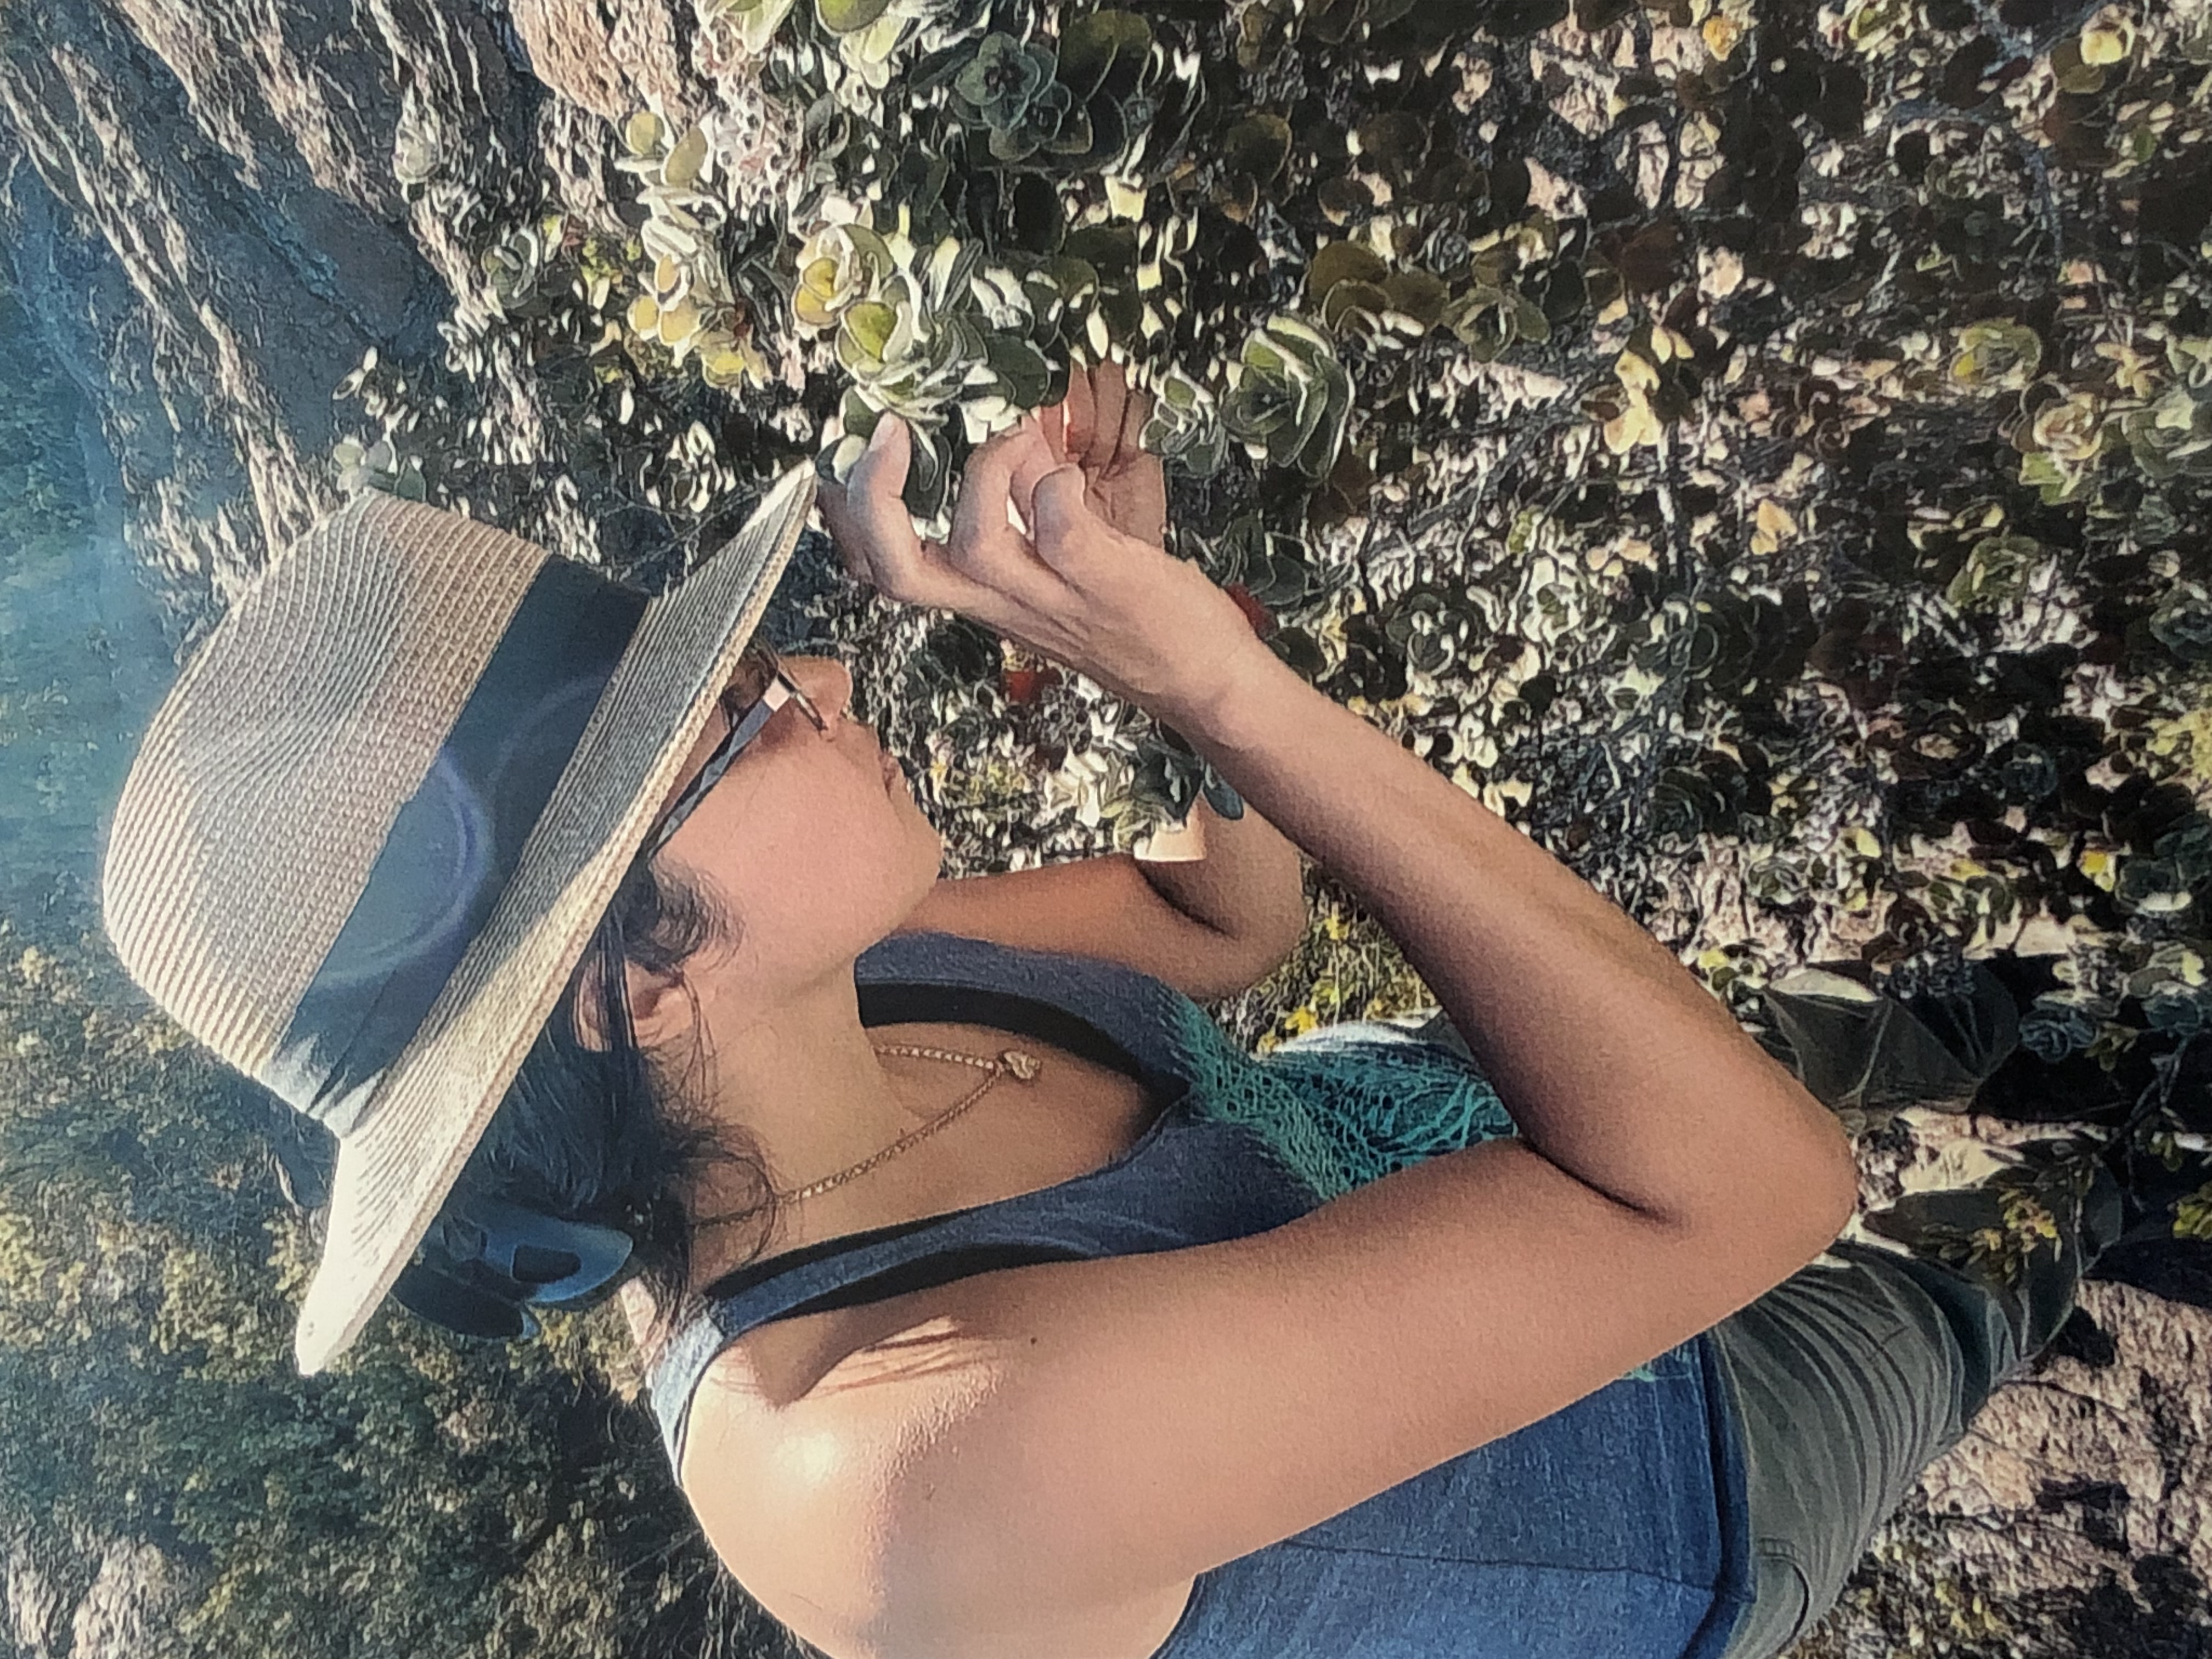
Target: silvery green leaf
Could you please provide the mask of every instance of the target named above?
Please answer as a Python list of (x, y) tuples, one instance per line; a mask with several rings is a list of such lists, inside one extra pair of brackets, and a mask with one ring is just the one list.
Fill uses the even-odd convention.
[(678, 189), (689, 190), (696, 183), (708, 162), (709, 154), (707, 136), (702, 128), (695, 125), (688, 129), (672, 147), (664, 164), (663, 175), (668, 184)]
[(624, 125), (623, 132), (625, 143), (633, 157), (647, 158), (658, 156), (661, 153), (665, 135), (665, 125), (658, 114), (648, 109), (635, 112)]
[(640, 236), (646, 252), (658, 258), (665, 258), (682, 262), (695, 257), (697, 249), (693, 240), (664, 220), (652, 219), (641, 228)]
[(823, 452), (818, 459), (817, 470), (823, 477), (842, 486), (848, 483), (852, 470), (866, 449), (866, 439), (855, 435), (848, 435)]
[(1020, 410), (1036, 409), (1042, 405), (1051, 384), (1052, 367), (1042, 353), (1025, 340), (994, 334), (985, 342), (989, 371), (1004, 386), (1007, 400)]
[(720, 198), (696, 191), (661, 185), (647, 186), (641, 191), (641, 200), (670, 218), (690, 218), (692, 228), (699, 228), (708, 222), (720, 224), (727, 218), (727, 209)]
[(847, 34), (868, 27), (883, 17), (890, 4), (890, 0), (815, 0), (816, 14), (823, 28), (834, 34)]

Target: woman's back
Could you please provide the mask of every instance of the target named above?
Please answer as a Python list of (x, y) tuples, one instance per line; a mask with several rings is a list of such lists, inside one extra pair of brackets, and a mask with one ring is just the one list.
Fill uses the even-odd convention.
[[(816, 1391), (957, 1364), (958, 1325), (974, 1322), (976, 1296), (1031, 1276), (975, 1279), (999, 1267), (1132, 1257), (1255, 1237), (1314, 1211), (1363, 1147), (1369, 1174), (1393, 1137), (1422, 1156), (1445, 1121), (1466, 1140), (1509, 1129), (1471, 1070), (1438, 1049), (1252, 1061), (1233, 1051), (1200, 1011), (1157, 981), (1105, 964), (933, 935), (889, 939), (859, 963), (864, 1018), (874, 1024), (939, 1013), (1023, 1032), (1033, 1042), (1073, 1036), (1159, 1088), (1170, 1103), (1129, 1150), (1090, 1173), (1019, 1196), (781, 1255), (720, 1282), (708, 1316), (679, 1337), (653, 1377), (654, 1406), (686, 1472), (703, 1518), (730, 1564), (779, 1615), (832, 1652), (866, 1620), (814, 1617), (825, 1597), (850, 1610), (872, 1565), (770, 1510), (796, 1443), (790, 1404)], [(1745, 1594), (1738, 1466), (1729, 1414), (1702, 1339), (1692, 1339), (1649, 1367), (1457, 1456), (1445, 1455), (1211, 1568), (1091, 1602), (1059, 1638), (1103, 1658), (1332, 1656), (1456, 1654), (1480, 1631), (1486, 1652), (1567, 1656), (1717, 1652)], [(959, 1644), (977, 1654), (993, 1621), (976, 1604), (995, 1582), (1008, 1590), (1006, 1650), (1036, 1657), (1047, 1620), (1022, 1570), (1018, 1529), (1001, 1535), (1002, 1571), (969, 1580)], [(1390, 1415), (1397, 1353), (1376, 1349), (1348, 1356), (1368, 1380), (1370, 1416)], [(1350, 1115), (1362, 1060), (1395, 1067), (1395, 1098)], [(1142, 1463), (1141, 1418), (1119, 1431), (1132, 1444), (1090, 1449), (1109, 1462)], [(700, 1435), (687, 1449), (684, 1431), (695, 1384), (713, 1365)], [(1277, 1331), (1279, 1354), (1313, 1342), (1311, 1331)], [(1316, 1492), (1328, 1488), (1326, 1459), (1310, 1458)], [(910, 1446), (928, 1431), (912, 1425), (890, 1440)], [(1296, 1435), (1284, 1436), (1285, 1462), (1298, 1460)]]

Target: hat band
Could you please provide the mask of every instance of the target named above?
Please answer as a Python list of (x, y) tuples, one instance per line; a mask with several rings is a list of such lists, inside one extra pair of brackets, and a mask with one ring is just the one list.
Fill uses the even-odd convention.
[(398, 814), (361, 895), (289, 1022), (259, 1081), (341, 1137), (353, 1131), (382, 1076), (410, 1042), (518, 867), (522, 852), (642, 619), (649, 597), (564, 557), (545, 558), (418, 788)]

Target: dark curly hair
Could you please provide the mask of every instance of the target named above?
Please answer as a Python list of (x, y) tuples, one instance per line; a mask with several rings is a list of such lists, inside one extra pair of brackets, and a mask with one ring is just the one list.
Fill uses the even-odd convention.
[[(648, 1362), (690, 1315), (694, 1243), (702, 1228), (747, 1223), (753, 1237), (741, 1260), (752, 1260), (772, 1236), (777, 1215), (767, 1167), (750, 1147), (729, 1144), (726, 1128), (709, 1126), (702, 1106), (712, 1051), (700, 1040), (696, 994), (685, 984), (694, 1012), (693, 1037), (678, 1053), (640, 1048), (620, 998), (598, 1023), (608, 1042), (597, 1048), (580, 1039), (575, 1014), (581, 997), (598, 998), (616, 963), (629, 963), (655, 975), (675, 975), (708, 944), (738, 937), (740, 925), (703, 890), (641, 859), (630, 868), (571, 978), (426, 1237), (422, 1260), (466, 1254), (467, 1215), (495, 1205), (619, 1231), (632, 1241), (625, 1274), (643, 1283), (655, 1310), (644, 1347)], [(738, 1208), (714, 1218), (696, 1213), (699, 1177), (714, 1164), (734, 1165), (744, 1172)]]

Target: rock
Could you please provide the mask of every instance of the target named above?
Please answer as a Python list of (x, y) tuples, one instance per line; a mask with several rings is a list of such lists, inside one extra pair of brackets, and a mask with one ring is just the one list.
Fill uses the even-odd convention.
[(517, 0), (511, 15), (516, 32), (528, 50), (531, 70), (562, 99), (618, 125), (638, 109), (649, 106), (679, 125), (697, 118), (698, 103), (678, 52), (675, 20), (670, 7), (658, 0), (620, 0), (605, 8), (590, 0)]
[[(140, 524), (141, 550), (184, 586), (231, 586), (268, 546), (288, 541), (332, 501), (319, 463), (333, 435), (330, 388), (373, 338), (408, 331), (410, 309), (424, 308), (410, 338), (422, 337), (435, 284), (420, 256), (374, 217), (380, 205), (352, 147), (336, 135), (314, 146), (329, 182), (318, 181), (297, 145), (250, 119), (242, 87), (265, 99), (271, 91), (240, 72), (217, 74), (214, 59), (252, 60), (247, 40), (217, 44), (194, 32), (170, 40), (178, 67), (136, 34), (129, 18), (100, 7), (64, 7), (25, 13), (0, 61), (0, 107), (37, 173), (72, 210), (75, 234), (97, 240), (129, 299), (108, 317), (109, 327), (141, 336), (128, 363), (108, 363), (109, 379), (147, 386), (167, 432), (112, 443)], [(358, 258), (367, 276), (358, 295), (338, 278)], [(362, 104), (389, 103), (387, 88), (361, 86)], [(252, 174), (269, 183), (267, 196), (246, 183)], [(121, 297), (107, 279), (102, 301)]]
[[(2091, 1282), (2080, 1288), (2080, 1330), (1992, 1395), (1955, 1449), (1928, 1467), (1899, 1513), (1879, 1531), (1839, 1604), (1790, 1651), (1793, 1659), (1831, 1659), (1911, 1649), (2013, 1659), (2100, 1659), (2165, 1651), (2197, 1659), (2212, 1651), (2204, 1586), (2212, 1583), (2212, 1399), (2203, 1381), (2212, 1370), (2212, 1311), (2164, 1300), (2124, 1285)], [(2024, 1138), (2023, 1127), (1968, 1119), (1985, 1136)], [(1897, 1125), (1909, 1133), (1937, 1116), (1906, 1113)], [(2087, 1357), (2059, 1352), (2077, 1345)]]
[(608, 34), (609, 49), (636, 94), (635, 104), (650, 106), (679, 127), (696, 118), (698, 112), (678, 55), (674, 8), (665, 0), (611, 0), (615, 20)]
[(183, 1605), (192, 1582), (164, 1552), (147, 1542), (117, 1539), (105, 1547), (94, 1583), (76, 1607), (70, 1621), (70, 1659), (138, 1659), (164, 1631), (169, 1616)]
[(612, 122), (621, 122), (638, 106), (612, 53), (608, 31), (592, 0), (516, 0), (510, 15), (516, 31), (527, 48), (532, 72), (562, 97)]
[(84, 1563), (69, 1564), (80, 1573), (72, 1585), (40, 1558), (27, 1538), (18, 1537), (0, 1547), (0, 1578), (4, 1578), (4, 1623), (0, 1623), (0, 1637), (23, 1659), (132, 1659), (154, 1649), (198, 1581), (170, 1553), (146, 1540), (117, 1537), (94, 1547)]
[[(372, 347), (416, 387), (447, 390), (455, 422), (480, 415), (499, 438), (499, 467), (523, 478), (468, 487), (558, 550), (590, 560), (666, 544), (666, 520), (567, 455), (579, 426), (491, 304), (480, 254), (536, 214), (550, 175), (581, 220), (620, 231), (607, 198), (604, 124), (522, 70), (528, 48), (472, 7), (445, 0), (315, 0), (303, 7), (240, 0), (176, 7), (146, 0), (78, 0), (13, 14), (0, 70), (0, 221), (26, 305), (90, 404), (129, 505), (125, 536), (157, 588), (170, 645), (180, 653), (263, 563), (339, 499), (331, 447), (363, 428), (332, 394)], [(602, 62), (632, 64), (653, 88), (681, 94), (673, 22), (637, 15), (596, 48)], [(551, 488), (570, 472), (580, 478), (571, 502)], [(633, 108), (641, 94), (624, 90), (607, 107)], [(481, 369), (455, 368), (473, 345)]]
[(19, 1539), (9, 1543), (4, 1553), (4, 1609), (6, 1615), (5, 1634), (21, 1659), (48, 1659), (55, 1652), (52, 1642), (58, 1634), (62, 1601), (61, 1588), (33, 1553), (27, 1540)]
[(2168, 1302), (2123, 1285), (2092, 1283), (2082, 1286), (2079, 1304), (2115, 1344), (2115, 1363), (2098, 1370), (2073, 1358), (2051, 1358), (2033, 1375), (1998, 1391), (1978, 1419), (1969, 1440), (1925, 1474), (1922, 1490), (1934, 1498), (2004, 1462), (2016, 1473), (2001, 1503), (1957, 1502), (1954, 1513), (1981, 1516), (2048, 1508), (2051, 1496), (2091, 1480), (2109, 1490), (2125, 1522), (2118, 1544), (2134, 1555), (2175, 1555), (2212, 1583), (2212, 1400), (2203, 1382), (2212, 1371), (2212, 1311)]

